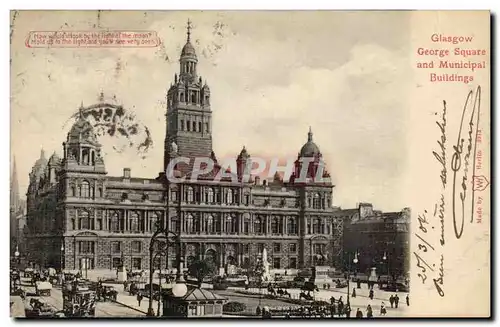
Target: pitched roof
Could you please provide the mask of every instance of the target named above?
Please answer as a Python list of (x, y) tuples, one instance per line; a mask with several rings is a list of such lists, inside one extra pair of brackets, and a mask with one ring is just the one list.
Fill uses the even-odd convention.
[(184, 301), (208, 301), (227, 300), (227, 298), (212, 292), (212, 291), (195, 287), (188, 285), (188, 290), (185, 296), (179, 299), (179, 300)]

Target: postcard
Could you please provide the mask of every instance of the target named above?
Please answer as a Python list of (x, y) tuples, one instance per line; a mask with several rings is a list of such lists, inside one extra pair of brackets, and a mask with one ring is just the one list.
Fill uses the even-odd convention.
[(10, 15), (11, 137), (10, 240), (10, 317), (30, 319), (130, 318), (291, 319), (370, 319), (426, 317), (487, 318), (491, 317), (490, 156), (490, 21), (490, 11), (37, 11), (13, 10)]

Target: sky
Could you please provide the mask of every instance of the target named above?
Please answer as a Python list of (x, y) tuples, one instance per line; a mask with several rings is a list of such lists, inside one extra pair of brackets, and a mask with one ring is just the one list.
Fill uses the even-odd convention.
[[(387, 211), (397, 211), (410, 204), (406, 182), (408, 168), (409, 88), (412, 81), (412, 70), (410, 66), (409, 12), (248, 12), (76, 11), (32, 12), (20, 11), (15, 18), (11, 44), (11, 158), (15, 157), (21, 193), (25, 194), (28, 183), (28, 175), (42, 148), (48, 158), (54, 151), (62, 156), (62, 144), (71, 126), (71, 117), (81, 104), (90, 105), (97, 103), (100, 92), (136, 115), (137, 119), (150, 129), (154, 145), (143, 159), (132, 150), (120, 154), (112, 149), (114, 140), (102, 138), (105, 164), (109, 175), (121, 175), (124, 167), (131, 168), (132, 176), (155, 178), (163, 167), (163, 145), (165, 134), (165, 94), (179, 69), (178, 59), (186, 38), (186, 23), (189, 18), (193, 23), (192, 40), (198, 55), (198, 73), (210, 85), (213, 116), (213, 138), (214, 150), (218, 157), (237, 156), (244, 145), (252, 156), (294, 158), (306, 140), (310, 126), (334, 182), (333, 204), (350, 209), (360, 202), (371, 202), (377, 208)], [(135, 30), (156, 31), (162, 41), (162, 46), (155, 48), (116, 49), (100, 49), (26, 48), (25, 41), (29, 31), (60, 31)]]

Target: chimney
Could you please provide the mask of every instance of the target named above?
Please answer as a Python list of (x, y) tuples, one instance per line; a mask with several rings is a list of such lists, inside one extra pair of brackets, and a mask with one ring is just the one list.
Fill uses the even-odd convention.
[(257, 176), (255, 178), (255, 185), (260, 185), (260, 178), (261, 177)]
[(129, 168), (124, 168), (123, 171), (123, 177), (126, 179), (130, 179), (131, 173), (131, 169)]

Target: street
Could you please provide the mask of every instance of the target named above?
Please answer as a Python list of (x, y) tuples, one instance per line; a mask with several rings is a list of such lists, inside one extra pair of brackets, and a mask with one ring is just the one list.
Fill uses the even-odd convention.
[[(145, 316), (145, 314), (121, 304), (108, 301), (106, 302), (97, 302), (96, 307), (96, 313), (95, 317), (99, 318), (112, 317), (140, 317)], [(37, 298), (53, 307), (57, 311), (61, 311), (63, 308), (63, 298), (61, 289), (56, 287), (52, 288), (50, 296), (33, 296), (35, 293), (35, 286), (28, 286), (28, 280), (22, 280), (22, 288), (26, 293), (25, 307), (30, 308), (29, 302), (31, 298)], [(125, 295), (121, 292), (118, 296), (117, 302), (121, 302), (134, 308), (140, 309), (136, 305), (126, 298), (136, 298)], [(147, 312), (147, 301), (144, 301), (141, 307), (141, 311)], [(144, 307), (144, 303), (146, 303), (146, 307)]]

